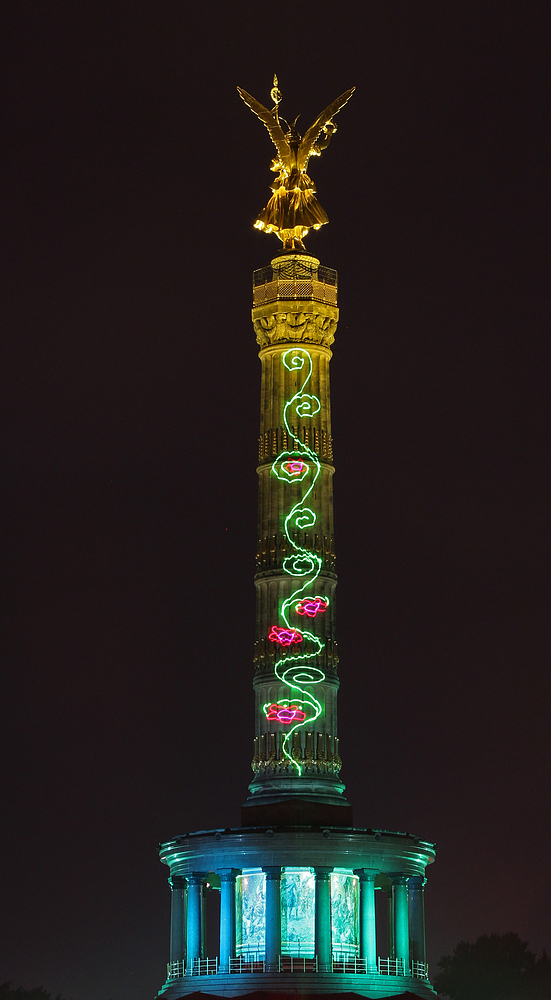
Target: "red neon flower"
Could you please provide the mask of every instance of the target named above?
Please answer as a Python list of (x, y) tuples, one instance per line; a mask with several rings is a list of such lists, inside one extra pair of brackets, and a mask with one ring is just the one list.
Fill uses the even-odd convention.
[(325, 612), (329, 603), (327, 599), (317, 597), (313, 598), (301, 600), (296, 606), (295, 611), (301, 615), (306, 615), (313, 618), (316, 614)]
[(295, 459), (297, 460), (292, 460), (282, 463), (282, 468), (289, 476), (293, 476), (300, 475), (306, 467), (305, 463), (299, 459)]
[(306, 719), (306, 713), (301, 710), (298, 705), (294, 705), (285, 706), (277, 704), (272, 704), (269, 707), (266, 717), (268, 721), (278, 721), (284, 724), (288, 724), (294, 721), (301, 722)]
[(296, 629), (290, 629), (273, 626), (272, 627), (268, 637), (270, 641), (277, 642), (284, 646), (288, 646), (294, 643), (302, 642), (302, 634)]

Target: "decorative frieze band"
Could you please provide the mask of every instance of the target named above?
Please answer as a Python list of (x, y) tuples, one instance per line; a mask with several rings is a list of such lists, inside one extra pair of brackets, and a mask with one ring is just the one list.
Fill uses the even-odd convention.
[(261, 348), (283, 342), (294, 343), (298, 342), (309, 343), (328, 347), (333, 343), (338, 320), (338, 309), (327, 306), (318, 312), (295, 311), (291, 312), (275, 312), (255, 318), (253, 313), (253, 325), (257, 341)]
[[(285, 535), (270, 535), (257, 540), (256, 564), (259, 569), (274, 569), (281, 568), (283, 561), (291, 550)], [(296, 546), (317, 553), (322, 557), (324, 569), (333, 572), (335, 568), (336, 559), (335, 554), (334, 537), (323, 536), (306, 532), (295, 532), (292, 536)]]
[[(342, 766), (342, 761), (339, 755), (339, 739), (326, 733), (294, 732), (292, 739), (292, 747), (291, 754), (294, 760), (301, 764), (304, 772), (326, 774), (338, 774)], [(254, 739), (254, 754), (251, 764), (254, 774), (287, 773), (292, 766), (282, 751), (282, 744), (285, 733), (275, 732), (260, 735)]]
[[(329, 462), (333, 462), (333, 438), (324, 429), (312, 428), (303, 426), (291, 429), (298, 439), (318, 454), (323, 459)], [(287, 451), (291, 443), (286, 430), (281, 428), (270, 428), (259, 436), (259, 451), (258, 456), (260, 462), (273, 459), (282, 451)]]
[[(255, 671), (260, 670), (273, 670), (275, 658), (278, 654), (274, 643), (264, 638), (255, 640), (253, 662)], [(335, 674), (338, 668), (339, 659), (337, 641), (329, 638), (325, 640), (324, 650), (317, 655), (317, 665), (328, 674)], [(290, 648), (287, 654), (289, 659), (293, 657), (300, 659), (302, 650)]]

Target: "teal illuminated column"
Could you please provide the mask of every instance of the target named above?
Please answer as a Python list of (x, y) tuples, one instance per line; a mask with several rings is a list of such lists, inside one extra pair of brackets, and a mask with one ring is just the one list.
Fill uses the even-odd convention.
[(388, 959), (395, 959), (394, 925), (393, 916), (393, 896), (392, 885), (387, 891), (387, 943)]
[(410, 926), (410, 948), (412, 961), (426, 963), (425, 926), (424, 903), (424, 886), (427, 880), (422, 876), (415, 876), (408, 879), (409, 920)]
[(359, 877), (360, 895), (360, 956), (366, 959), (367, 972), (377, 971), (376, 923), (375, 900), (375, 889), (374, 884), (378, 871), (367, 869), (359, 869), (354, 872)]
[(170, 948), (170, 962), (182, 962), (184, 958), (184, 907), (186, 880), (181, 876), (175, 875), (170, 878), (169, 882), (171, 889), (171, 925)]
[(254, 801), (273, 801), (283, 796), (313, 794), (327, 803), (343, 805), (337, 727), (337, 695), (338, 687), (335, 598), (336, 585), (333, 510), (333, 451), (331, 429), (329, 376), (330, 348), (338, 321), (336, 272), (321, 266), (316, 257), (289, 253), (273, 259), (271, 266), (255, 273), (253, 323), (260, 349), (262, 372), (258, 477), (259, 481), (258, 536), (256, 584), (255, 709), (256, 725), (252, 791)]
[(187, 918), (187, 968), (191, 972), (197, 961), (201, 958), (202, 944), (202, 888), (204, 875), (199, 873), (193, 873), (188, 879)]
[(318, 972), (332, 972), (331, 908), (331, 868), (317, 867), (314, 870), (315, 884), (315, 950), (318, 960)]
[(236, 932), (235, 911), (235, 896), (236, 880), (239, 870), (231, 868), (218, 870), (221, 882), (220, 936), (220, 972), (230, 972), (230, 959), (235, 958), (235, 936)]
[(270, 866), (263, 869), (266, 875), (266, 893), (265, 897), (266, 913), (265, 921), (266, 967), (266, 972), (279, 972), (279, 960), (281, 952), (281, 898), (280, 894), (281, 868)]
[(207, 924), (207, 897), (209, 890), (209, 888), (205, 882), (203, 882), (201, 894), (201, 958), (204, 959), (207, 957), (206, 951), (207, 943), (207, 936), (206, 932)]
[(409, 930), (408, 907), (407, 876), (401, 873), (388, 873), (392, 883), (392, 903), (394, 946), (394, 957), (403, 963), (406, 969), (409, 965)]

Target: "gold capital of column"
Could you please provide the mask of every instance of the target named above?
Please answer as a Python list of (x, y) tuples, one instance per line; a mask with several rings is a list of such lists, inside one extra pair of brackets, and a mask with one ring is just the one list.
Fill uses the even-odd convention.
[(270, 307), (262, 309), (262, 315), (257, 315), (261, 310), (253, 310), (253, 326), (257, 341), (261, 348), (286, 343), (292, 344), (301, 343), (328, 347), (334, 342), (338, 319), (338, 309), (333, 307), (317, 305), (313, 308), (294, 311), (280, 311), (276, 308)]

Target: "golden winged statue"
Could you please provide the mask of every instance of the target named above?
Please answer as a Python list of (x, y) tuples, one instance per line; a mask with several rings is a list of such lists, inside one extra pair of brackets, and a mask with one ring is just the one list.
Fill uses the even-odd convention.
[[(275, 103), (271, 112), (241, 88), (237, 88), (242, 99), (265, 125), (277, 150), (277, 156), (272, 160), (270, 168), (277, 175), (271, 187), (272, 195), (266, 206), (259, 214), (254, 224), (259, 230), (276, 233), (286, 250), (305, 249), (303, 239), (311, 228), (318, 229), (328, 221), (327, 214), (316, 198), (316, 187), (306, 172), (310, 156), (319, 155), (327, 147), (336, 127), (332, 120), (353, 94), (355, 86), (348, 90), (334, 101), (319, 115), (302, 138), (296, 127), (296, 121), (291, 125), (279, 116), (278, 108), (281, 98), (277, 78), (275, 75), (271, 96)], [(281, 122), (287, 126), (288, 131), (284, 133)]]

